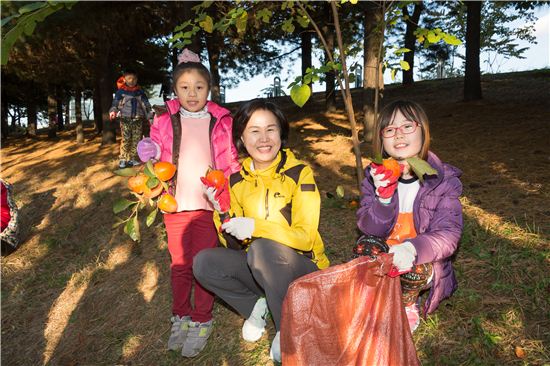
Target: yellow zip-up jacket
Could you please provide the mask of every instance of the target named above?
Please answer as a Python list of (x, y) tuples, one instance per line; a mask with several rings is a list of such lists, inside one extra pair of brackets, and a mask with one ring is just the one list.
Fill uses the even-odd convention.
[[(292, 248), (311, 259), (321, 269), (329, 267), (329, 260), (325, 254), (324, 245), (318, 230), (320, 214), (320, 197), (311, 168), (297, 159), (288, 148), (280, 151), (271, 166), (263, 170), (251, 170), (252, 158), (247, 158), (243, 161), (241, 171), (230, 175), (231, 208), (229, 213), (230, 217), (246, 217), (253, 218), (255, 222), (252, 238), (265, 238), (275, 241)], [(226, 239), (221, 232), (220, 241), (227, 246)], [(220, 225), (219, 217), (216, 217), (216, 225)], [(246, 246), (251, 241), (245, 241), (242, 245)]]

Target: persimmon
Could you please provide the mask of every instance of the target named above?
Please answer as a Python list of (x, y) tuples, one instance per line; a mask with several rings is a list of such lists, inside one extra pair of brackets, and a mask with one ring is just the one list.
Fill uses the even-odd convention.
[(224, 186), (226, 179), (223, 172), (220, 170), (209, 170), (206, 175), (205, 178), (208, 182), (218, 190)]
[(171, 179), (174, 175), (176, 171), (176, 169), (175, 165), (169, 162), (162, 161), (154, 164), (153, 169), (154, 167), (154, 172), (158, 179), (162, 181), (167, 181)]
[(148, 178), (145, 174), (141, 173), (138, 174), (138, 175), (130, 177), (128, 180), (128, 187), (134, 192), (141, 194), (144, 192)]
[(150, 188), (145, 185), (144, 184), (143, 196), (146, 198), (154, 198), (161, 194), (163, 190), (163, 188), (162, 184), (159, 183), (158, 185), (153, 188)]
[(173, 195), (167, 193), (163, 195), (158, 199), (157, 203), (157, 207), (161, 210), (170, 213), (176, 212), (177, 208), (177, 202)]
[(401, 168), (397, 160), (396, 160), (392, 158), (388, 158), (383, 160), (383, 166), (387, 169), (392, 171), (392, 176), (395, 177), (400, 177), (401, 175)]

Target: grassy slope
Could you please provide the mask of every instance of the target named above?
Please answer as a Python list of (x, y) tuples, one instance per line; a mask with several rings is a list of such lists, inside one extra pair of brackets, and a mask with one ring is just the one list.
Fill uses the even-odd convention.
[[(162, 223), (144, 232), (142, 244), (134, 244), (119, 232), (111, 232), (113, 199), (125, 193), (124, 179), (111, 175), (116, 164), (117, 146), (101, 147), (97, 138), (76, 146), (70, 133), (62, 133), (58, 141), (15, 139), (2, 148), (2, 177), (14, 184), (22, 221), (24, 244), (18, 251), (2, 259), (2, 362), (6, 365), (31, 365), (49, 363), (55, 365), (131, 364), (136, 365), (270, 365), (268, 350), (274, 332), (273, 325), (257, 346), (246, 344), (240, 338), (241, 318), (218, 301), (215, 307), (216, 328), (206, 349), (197, 359), (187, 360), (164, 350), (169, 328), (170, 303), (169, 262)], [(414, 337), (422, 364), (480, 364), (546, 364), (550, 358), (550, 280), (547, 274), (550, 268), (550, 224), (548, 171), (550, 167), (548, 120), (550, 113), (550, 73), (532, 72), (483, 78), (484, 101), (461, 103), (461, 82), (457, 80), (421, 82), (410, 88), (388, 87), (385, 93), (385, 99), (413, 98), (425, 106), (432, 121), (433, 149), (441, 158), (463, 169), (465, 229), (455, 264), (460, 289), (421, 325)], [(342, 110), (332, 113), (320, 113), (322, 102), (318, 101), (300, 112), (285, 103), (293, 126), (291, 147), (314, 167), (323, 194), (342, 184), (350, 198), (356, 196), (353, 155), (345, 117)], [(333, 265), (347, 259), (356, 236), (353, 209), (339, 207), (340, 203), (324, 199), (320, 229)], [(515, 356), (515, 346), (523, 348), (525, 359)]]

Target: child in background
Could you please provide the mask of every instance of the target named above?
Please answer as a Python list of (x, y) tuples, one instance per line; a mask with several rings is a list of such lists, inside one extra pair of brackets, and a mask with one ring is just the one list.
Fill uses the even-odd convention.
[[(424, 315), (434, 312), (441, 301), (450, 296), (458, 288), (450, 258), (456, 251), (463, 227), (462, 208), (459, 198), (462, 191), (462, 185), (459, 179), (461, 171), (454, 167), (441, 161), (433, 152), (429, 151), (430, 136), (428, 119), (425, 112), (418, 104), (408, 101), (396, 101), (386, 106), (381, 112), (375, 129), (376, 133), (373, 145), (375, 154), (380, 154), (385, 158), (391, 157), (397, 160), (403, 168), (401, 176), (396, 179), (383, 165), (371, 164), (362, 185), (362, 195), (360, 207), (357, 213), (359, 229), (364, 233), (385, 238), (390, 246), (389, 253), (393, 253), (393, 262), (400, 272), (409, 271), (400, 276), (403, 296), (403, 300), (412, 333), (419, 324), (419, 295), (421, 291), (430, 288), (430, 292), (424, 307)], [(437, 170), (437, 175), (425, 176), (422, 184), (404, 159), (419, 156)]]
[(137, 83), (138, 79), (137, 74), (133, 71), (127, 70), (117, 81), (117, 85), (118, 89), (113, 100), (112, 105), (109, 111), (109, 117), (111, 121), (119, 116), (121, 128), (121, 140), (119, 160), (119, 167), (123, 168), (130, 166), (138, 165), (136, 150), (137, 142), (143, 138), (143, 125), (151, 115), (151, 106), (147, 97), (141, 88)]
[(213, 219), (213, 207), (204, 194), (200, 178), (204, 175), (209, 167), (223, 171), (226, 177), (238, 171), (240, 166), (237, 160), (237, 151), (232, 141), (232, 118), (229, 111), (212, 102), (207, 100), (210, 88), (211, 79), (209, 71), (200, 62), (198, 55), (186, 49), (178, 57), (179, 63), (173, 71), (173, 88), (178, 99), (166, 101), (166, 111), (156, 111), (156, 116), (150, 132), (150, 138), (145, 138), (139, 142), (137, 149), (140, 159), (145, 162), (151, 159), (171, 162), (177, 166), (176, 175), (170, 183), (170, 189), (175, 192), (178, 209), (176, 213), (164, 213), (164, 219), (168, 240), (168, 247), (171, 257), (171, 280), (173, 300), (171, 334), (168, 341), (168, 350), (180, 350), (184, 357), (194, 357), (203, 349), (212, 330), (212, 312), (214, 296), (195, 281), (194, 302), (194, 309), (191, 304), (191, 291), (194, 279), (192, 265), (194, 256), (203, 249), (215, 247), (219, 241)]

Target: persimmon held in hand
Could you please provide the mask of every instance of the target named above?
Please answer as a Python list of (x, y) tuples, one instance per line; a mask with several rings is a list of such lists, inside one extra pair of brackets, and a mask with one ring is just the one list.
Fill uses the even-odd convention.
[(171, 179), (174, 175), (176, 171), (176, 169), (175, 165), (169, 162), (162, 161), (154, 164), (154, 172), (158, 179), (162, 181), (167, 181)]
[(148, 178), (145, 174), (141, 173), (138, 174), (138, 175), (130, 177), (128, 180), (128, 186), (132, 191), (136, 193), (141, 194), (144, 192)]
[(224, 174), (221, 170), (209, 170), (206, 175), (205, 178), (208, 182), (218, 190), (224, 186), (226, 180)]
[(170, 213), (176, 212), (177, 208), (177, 204), (176, 200), (172, 195), (167, 193), (160, 197), (157, 202), (157, 207), (161, 210)]
[(392, 176), (395, 177), (400, 177), (401, 175), (401, 168), (397, 160), (396, 160), (392, 158), (388, 158), (383, 160), (383, 166), (387, 169), (392, 171)]

